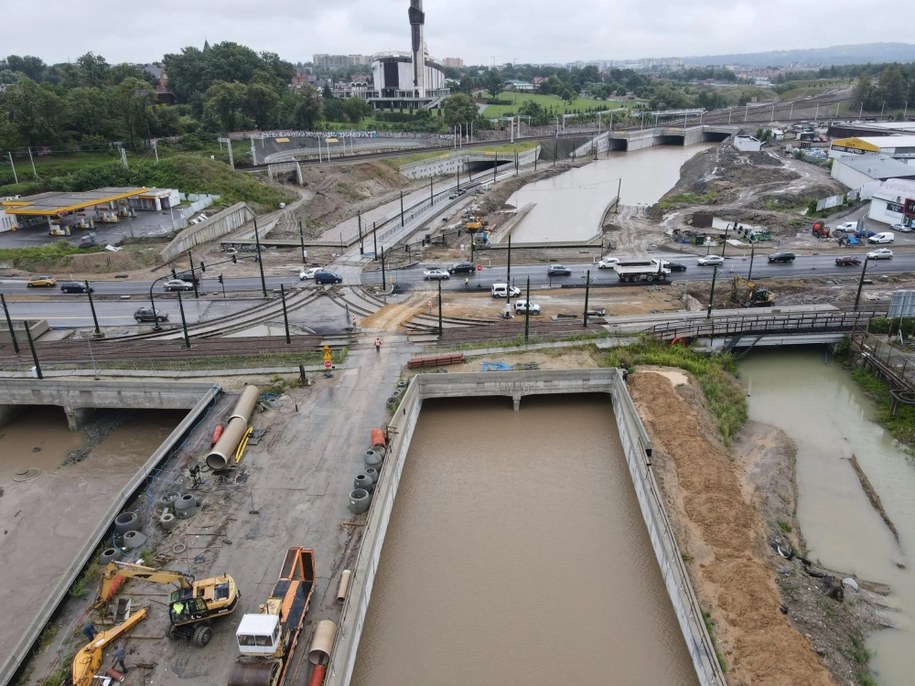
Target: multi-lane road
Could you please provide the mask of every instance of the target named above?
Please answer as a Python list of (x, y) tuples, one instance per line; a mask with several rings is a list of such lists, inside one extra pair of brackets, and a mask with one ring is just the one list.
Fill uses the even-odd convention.
[[(572, 272), (571, 276), (548, 277), (546, 264), (515, 264), (508, 275), (506, 266), (486, 267), (468, 276), (457, 274), (440, 284), (444, 291), (474, 292), (487, 291), (492, 283), (508, 280), (524, 288), (529, 277), (532, 288), (584, 285), (589, 271), (592, 287), (622, 287), (614, 270), (601, 270), (592, 262), (566, 262)], [(52, 326), (58, 328), (91, 326), (93, 322), (88, 296), (84, 294), (62, 294), (58, 287), (45, 289), (28, 288), (22, 279), (0, 279), (0, 292), (4, 293), (11, 316), (18, 318), (30, 317), (47, 319)], [(201, 298), (195, 298), (193, 292), (182, 293), (182, 301), (188, 323), (221, 316), (253, 307), (262, 294), (260, 277), (225, 278), (223, 284), (205, 275), (198, 287)], [(100, 280), (91, 282), (96, 313), (101, 326), (134, 326), (133, 313), (139, 306), (148, 306), (151, 282), (132, 280)], [(755, 281), (807, 277), (860, 277), (866, 250), (841, 252), (862, 258), (862, 266), (839, 267), (835, 263), (836, 253), (798, 257), (792, 264), (769, 264), (765, 254), (757, 254), (753, 260), (751, 277)], [(653, 256), (687, 265), (686, 270), (672, 274), (671, 282), (712, 280), (714, 267), (697, 265), (698, 255), (657, 254)], [(423, 271), (431, 265), (425, 264), (407, 269), (388, 270), (384, 277), (387, 284), (397, 283), (405, 290), (424, 289), (437, 290), (438, 282), (424, 280)], [(893, 259), (867, 262), (867, 276), (872, 277), (887, 273), (915, 272), (915, 252), (894, 251)], [(730, 256), (726, 254), (724, 264), (717, 268), (719, 280), (737, 274), (746, 277), (750, 272), (750, 256), (741, 254)], [(153, 286), (156, 309), (168, 313), (171, 323), (181, 322), (176, 293), (164, 293), (160, 283)], [(317, 288), (313, 281), (301, 281), (294, 275), (265, 277), (268, 292), (279, 290), (281, 284), (289, 291), (300, 288)], [(380, 270), (361, 273), (361, 284), (381, 284), (382, 277)]]

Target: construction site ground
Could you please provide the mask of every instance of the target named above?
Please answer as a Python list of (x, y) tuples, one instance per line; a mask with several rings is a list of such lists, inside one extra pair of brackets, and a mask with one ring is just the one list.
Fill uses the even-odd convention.
[[(791, 527), (791, 544), (803, 554), (803, 539), (795, 518), (794, 447), (777, 429), (750, 422), (732, 446), (723, 446), (696, 383), (682, 372), (641, 370), (630, 376), (630, 387), (657, 448), (656, 466), (672, 521), (701, 604), (709, 617), (731, 684), (857, 683), (861, 673), (860, 654), (853, 649), (863, 632), (881, 624), (879, 592), (855, 602), (838, 603), (825, 597), (825, 588), (774, 552), (772, 522), (783, 521)], [(361, 466), (370, 428), (385, 422), (385, 403), (411, 354), (437, 349), (435, 345), (408, 344), (401, 325), (426, 311), (430, 290), (407, 293), (359, 323), (363, 334), (333, 378), (315, 377), (311, 386), (286, 388), (278, 403), (255, 416), (253, 426), (268, 429), (262, 441), (250, 448), (231, 483), (207, 475), (201, 490), (203, 511), (155, 548), (166, 559), (178, 541), (192, 551), (191, 568), (199, 576), (228, 571), (245, 591), (239, 612), (254, 611), (272, 586), (286, 546), (299, 544), (315, 546), (319, 580), (308, 623), (338, 615), (334, 594), (340, 571), (353, 563), (362, 521), (347, 511), (347, 495)], [(673, 229), (689, 230), (688, 218), (698, 211), (711, 211), (721, 219), (768, 227), (780, 249), (836, 254), (839, 245), (809, 235), (804, 199), (838, 192), (827, 171), (779, 153), (740, 153), (725, 144), (700, 154), (683, 168), (682, 181), (669, 197), (703, 198), (701, 204), (675, 203), (666, 211), (622, 207), (605, 229), (620, 255), (672, 250), (701, 254), (706, 250), (673, 242)], [(222, 684), (234, 658), (234, 619), (217, 627), (212, 644), (204, 650), (160, 638), (165, 630), (163, 607), (153, 605), (153, 615), (128, 642), (135, 684)], [(709, 283), (696, 281), (679, 285), (594, 289), (591, 308), (605, 307), (608, 315), (655, 313), (704, 307)], [(603, 355), (583, 342), (580, 347), (519, 352), (491, 351), (447, 372), (477, 371), (482, 359), (563, 369), (603, 365)], [(778, 281), (779, 304), (852, 303), (854, 277)], [(503, 304), (481, 288), (449, 295), (444, 304), (448, 315), (495, 319)], [(581, 289), (551, 289), (537, 292), (545, 310), (581, 313)], [(322, 199), (331, 208), (321, 213), (324, 232), (372, 201), (360, 198), (349, 204)], [(593, 260), (593, 254), (539, 250), (513, 252), (517, 262)], [(457, 246), (430, 246), (411, 259), (442, 264), (462, 258)], [(299, 269), (300, 261), (294, 251), (267, 251), (264, 265), (272, 271)], [(369, 172), (357, 185), (389, 200), (408, 184), (402, 181), (372, 181)], [(879, 298), (912, 282), (904, 275), (865, 286), (864, 299)], [(484, 198), (495, 213), (511, 190), (497, 186)], [(36, 684), (53, 656), (44, 655), (21, 683)], [(332, 180), (335, 171), (323, 170), (321, 193), (346, 196)], [(333, 259), (332, 250), (310, 252), (308, 263), (327, 264)], [(294, 210), (308, 214), (313, 191), (306, 189)], [(202, 260), (222, 255), (216, 245), (202, 247)], [(726, 287), (716, 293), (716, 306), (727, 306), (729, 293)], [(380, 355), (369, 347), (375, 335), (385, 338)], [(241, 377), (213, 380), (237, 390)], [(305, 669), (298, 657), (292, 673), (302, 679)], [(238, 265), (239, 274), (257, 269), (255, 264)], [(148, 274), (149, 267), (138, 265), (137, 274)], [(180, 564), (181, 556), (174, 554), (168, 563)]]

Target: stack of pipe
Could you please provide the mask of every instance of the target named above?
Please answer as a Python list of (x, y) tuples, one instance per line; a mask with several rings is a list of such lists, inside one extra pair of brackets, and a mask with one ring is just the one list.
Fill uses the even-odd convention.
[(248, 424), (260, 394), (259, 390), (256, 386), (246, 385), (241, 393), (233, 411), (227, 422), (221, 436), (206, 458), (206, 463), (212, 470), (221, 470), (229, 466), (229, 460), (234, 457), (237, 449), (248, 428)]

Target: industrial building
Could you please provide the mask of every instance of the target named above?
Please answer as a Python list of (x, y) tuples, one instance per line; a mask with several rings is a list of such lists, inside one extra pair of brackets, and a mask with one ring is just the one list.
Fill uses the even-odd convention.
[(882, 136), (841, 138), (832, 141), (829, 151), (829, 157), (833, 159), (857, 155), (872, 155), (877, 154), (905, 161), (911, 160), (915, 161), (915, 135), (888, 135)]

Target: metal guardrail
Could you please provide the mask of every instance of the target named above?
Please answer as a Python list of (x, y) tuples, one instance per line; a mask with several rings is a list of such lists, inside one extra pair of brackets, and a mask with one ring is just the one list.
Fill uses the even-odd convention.
[(857, 328), (866, 328), (870, 320), (876, 317), (885, 316), (885, 312), (849, 312), (775, 313), (768, 311), (752, 315), (714, 317), (703, 320), (682, 321), (661, 323), (644, 330), (644, 333), (666, 340), (673, 340), (677, 338), (690, 339), (712, 337), (723, 338), (755, 334), (802, 334), (845, 331), (850, 332)]

